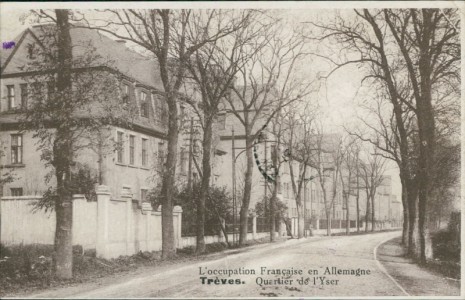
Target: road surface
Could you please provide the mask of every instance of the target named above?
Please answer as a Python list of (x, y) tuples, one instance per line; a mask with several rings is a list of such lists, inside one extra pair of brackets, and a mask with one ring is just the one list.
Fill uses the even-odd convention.
[(28, 296), (46, 298), (101, 298), (196, 297), (270, 297), (360, 296), (406, 296), (405, 292), (399, 284), (385, 273), (374, 255), (374, 249), (383, 241), (399, 236), (400, 232), (387, 232), (366, 235), (311, 238), (302, 240), (292, 240), (282, 243), (262, 246), (218, 259), (168, 267), (162, 269), (148, 268), (139, 274), (131, 274), (100, 285), (94, 283), (59, 289)]

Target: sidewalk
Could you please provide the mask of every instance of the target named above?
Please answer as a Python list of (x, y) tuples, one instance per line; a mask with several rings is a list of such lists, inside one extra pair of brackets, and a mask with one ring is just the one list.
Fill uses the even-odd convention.
[(412, 296), (460, 296), (460, 281), (452, 279), (445, 278), (440, 275), (420, 267), (412, 259), (404, 257), (405, 252), (404, 248), (400, 245), (401, 238), (395, 238), (379, 246), (377, 254), (378, 259), (394, 279)]

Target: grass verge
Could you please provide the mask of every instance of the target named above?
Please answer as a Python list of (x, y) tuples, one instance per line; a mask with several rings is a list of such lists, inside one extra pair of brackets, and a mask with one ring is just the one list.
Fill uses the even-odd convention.
[(250, 241), (241, 247), (235, 245), (228, 248), (227, 244), (223, 243), (206, 244), (206, 252), (196, 256), (194, 246), (177, 249), (176, 256), (167, 260), (161, 260), (161, 251), (142, 252), (129, 256), (122, 256), (109, 260), (96, 257), (95, 250), (85, 251), (79, 246), (73, 246), (73, 278), (68, 280), (58, 279), (53, 274), (52, 265), (53, 246), (36, 244), (24, 246), (22, 245), (7, 247), (0, 245), (0, 297), (20, 293), (29, 293), (50, 288), (68, 286), (86, 282), (124, 272), (132, 271), (142, 267), (161, 266), (204, 260), (209, 258), (213, 254), (219, 254), (228, 249), (238, 249), (269, 242), (269, 237)]

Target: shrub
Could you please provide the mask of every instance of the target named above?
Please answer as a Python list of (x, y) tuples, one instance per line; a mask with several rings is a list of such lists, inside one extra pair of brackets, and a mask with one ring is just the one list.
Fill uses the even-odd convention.
[(444, 231), (440, 231), (433, 235), (432, 240), (433, 252), (434, 258), (445, 261), (451, 261), (460, 262), (460, 256), (461, 248), (460, 241), (456, 240), (454, 232), (449, 231), (445, 229)]

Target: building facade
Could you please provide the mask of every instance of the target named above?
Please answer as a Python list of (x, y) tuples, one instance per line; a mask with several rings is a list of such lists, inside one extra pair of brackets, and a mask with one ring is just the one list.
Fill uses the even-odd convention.
[[(115, 85), (111, 88), (117, 91), (115, 99), (111, 99), (122, 112), (131, 109), (131, 120), (124, 126), (110, 126), (102, 127), (97, 136), (91, 136), (87, 147), (81, 147), (76, 156), (76, 166), (87, 166), (99, 179), (99, 183), (108, 185), (113, 195), (118, 197), (122, 190), (129, 190), (134, 194), (134, 198), (143, 201), (157, 176), (156, 169), (162, 165), (166, 152), (166, 133), (167, 109), (162, 96), (160, 79), (156, 72), (157, 66), (154, 59), (149, 59), (129, 49), (125, 43), (113, 40), (91, 29), (71, 28), (71, 35), (73, 46), (73, 57), (78, 59), (86, 55), (86, 51), (94, 50), (99, 59), (91, 62), (83, 71), (94, 74), (100, 72), (99, 76), (114, 77)], [(2, 59), (1, 82), (2, 96), (0, 100), (0, 143), (3, 154), (0, 158), (2, 174), (8, 173), (14, 175), (14, 181), (3, 186), (2, 196), (40, 195), (50, 186), (54, 185), (53, 181), (47, 183), (44, 180), (52, 170), (41, 161), (41, 151), (37, 149), (37, 139), (33, 137), (35, 131), (25, 131), (20, 127), (25, 110), (35, 101), (41, 101), (31, 96), (31, 79), (32, 73), (23, 71), (37, 58), (33, 57), (30, 49), (45, 47), (42, 36), (47, 29), (42, 26), (34, 26), (24, 31), (15, 41), (15, 48), (8, 50), (2, 50)], [(51, 85), (43, 83), (49, 94)], [(97, 107), (89, 109), (91, 115)], [(81, 138), (80, 142), (85, 143)]]

